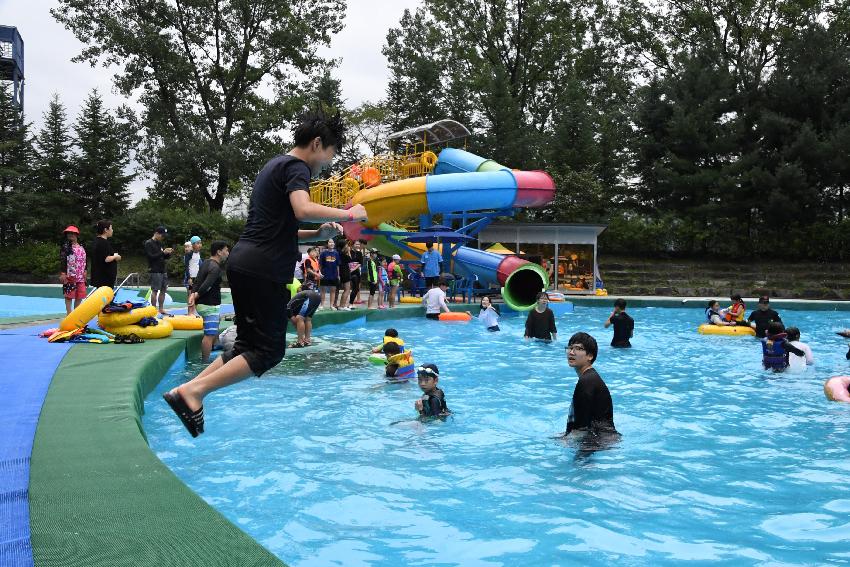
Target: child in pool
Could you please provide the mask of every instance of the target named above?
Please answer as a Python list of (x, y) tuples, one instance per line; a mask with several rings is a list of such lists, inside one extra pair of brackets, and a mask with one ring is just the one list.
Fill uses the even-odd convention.
[(746, 306), (740, 294), (734, 294), (729, 298), (733, 303), (727, 308), (721, 311), (721, 313), (727, 322), (744, 323)]
[(415, 373), (415, 364), (412, 351), (401, 352), (401, 348), (399, 344), (394, 342), (389, 342), (384, 345), (384, 351), (386, 358), (385, 376), (395, 382), (409, 380)]
[[(485, 296), (481, 298), (480, 309), (478, 315), (478, 319), (484, 324), (488, 331), (495, 332), (500, 331), (499, 323), (500, 313), (498, 306), (493, 304), (489, 296)], [(471, 312), (467, 311), (468, 315), (472, 316)]]
[(417, 373), (418, 383), (423, 392), (422, 397), (415, 402), (415, 408), (421, 417), (439, 417), (448, 415), (451, 413), (446, 404), (444, 392), (437, 385), (439, 378), (439, 371), (437, 366), (432, 363), (428, 363), (417, 368)]
[(389, 342), (396, 343), (401, 347), (401, 352), (404, 352), (404, 341), (399, 338), (397, 330), (393, 328), (389, 328), (385, 330), (383, 339), (382, 344), (373, 348), (371, 352), (374, 354), (381, 353), (385, 353), (384, 348)]
[(763, 365), (765, 369), (777, 372), (783, 372), (789, 367), (789, 352), (798, 356), (805, 357), (805, 352), (790, 343), (784, 325), (780, 322), (771, 322), (766, 332), (766, 337), (762, 339), (763, 359)]

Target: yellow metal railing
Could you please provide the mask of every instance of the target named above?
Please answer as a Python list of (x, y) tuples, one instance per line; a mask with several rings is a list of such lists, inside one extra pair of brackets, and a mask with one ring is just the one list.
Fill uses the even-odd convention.
[(427, 149), (423, 143), (405, 146), (403, 153), (380, 155), (363, 159), (358, 163), (348, 167), (338, 174), (325, 179), (316, 180), (311, 183), (310, 190), (311, 200), (322, 205), (339, 208), (344, 206), (360, 191), (388, 182), (426, 175), (432, 172), (436, 161), (436, 155)]

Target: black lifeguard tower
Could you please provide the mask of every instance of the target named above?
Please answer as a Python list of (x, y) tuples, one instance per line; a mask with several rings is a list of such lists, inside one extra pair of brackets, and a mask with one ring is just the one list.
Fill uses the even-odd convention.
[(0, 25), (0, 80), (13, 82), (12, 101), (23, 111), (24, 99), (24, 43), (16, 27), (4, 26)]

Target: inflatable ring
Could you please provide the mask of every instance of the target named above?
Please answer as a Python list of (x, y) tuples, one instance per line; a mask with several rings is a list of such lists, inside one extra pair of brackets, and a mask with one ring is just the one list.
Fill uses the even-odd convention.
[(199, 316), (180, 315), (163, 318), (172, 326), (174, 330), (203, 330), (203, 318)]
[(136, 325), (126, 325), (118, 327), (111, 327), (105, 330), (116, 335), (124, 335), (135, 334), (141, 338), (146, 339), (156, 339), (168, 337), (173, 333), (173, 327), (167, 320), (160, 320), (158, 324), (154, 326), (143, 327)]
[(559, 292), (548, 292), (547, 294), (550, 302), (564, 302), (566, 298), (564, 294)]
[(828, 400), (839, 402), (850, 402), (850, 380), (850, 376), (835, 376), (828, 379), (824, 385), (824, 392)]
[(427, 151), (422, 154), (420, 161), (423, 165), (428, 168), (433, 168), (436, 164), (438, 159), (436, 154), (431, 151)]
[(146, 317), (156, 317), (158, 313), (157, 308), (153, 306), (140, 307), (127, 312), (105, 313), (101, 313), (98, 318), (98, 323), (101, 328), (115, 327), (119, 327), (133, 324)]
[(343, 181), (346, 192), (352, 196), (360, 190), (360, 183), (355, 179), (351, 177), (346, 177)]
[(381, 353), (371, 353), (368, 358), (369, 362), (374, 365), (382, 365), (382, 366), (386, 364), (386, 356)]
[(408, 296), (402, 296), (399, 301), (400, 303), (411, 304), (421, 304), (422, 302), (422, 298), (420, 297)]
[(445, 313), (439, 313), (439, 321), (459, 321), (466, 322), (470, 321), (472, 317), (468, 314), (464, 312), (449, 312)]
[(715, 325), (706, 323), (699, 326), (697, 330), (698, 334), (709, 335), (744, 336), (756, 336), (755, 330), (748, 326), (727, 326)]
[(607, 296), (608, 294), (607, 290), (604, 288), (600, 288), (602, 289), (597, 289), (596, 288), (595, 295), (600, 296)]
[(376, 168), (372, 167), (368, 167), (363, 170), (361, 177), (364, 184), (367, 188), (371, 188), (381, 184), (381, 176), (380, 171)]
[(111, 287), (103, 286), (98, 288), (93, 292), (77, 307), (60, 322), (60, 330), (64, 331), (68, 331), (84, 327), (107, 305), (113, 300), (114, 293)]

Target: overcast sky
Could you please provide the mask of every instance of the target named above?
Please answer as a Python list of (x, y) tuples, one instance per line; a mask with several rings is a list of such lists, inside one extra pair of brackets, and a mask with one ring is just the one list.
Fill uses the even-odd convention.
[[(79, 53), (83, 46), (70, 32), (52, 18), (49, 10), (58, 3), (53, 0), (0, 0), (0, 25), (17, 26), (25, 44), (25, 112), (28, 121), (38, 128), (53, 92), (58, 92), (69, 113), (69, 119), (73, 121), (81, 104), (91, 89), (98, 88), (109, 108), (114, 108), (127, 101), (115, 92), (112, 82), (112, 72), (108, 69), (91, 67), (83, 63), (74, 63), (70, 60)], [(413, 9), (420, 4), (420, 0), (349, 0), (344, 30), (334, 37), (330, 50), (323, 50), (323, 55), (342, 60), (334, 75), (341, 80), (343, 95), (349, 106), (355, 106), (365, 100), (375, 101), (384, 95), (388, 73), (385, 57), (380, 53), (389, 27), (396, 26), (405, 8)], [(140, 197), (147, 181), (137, 181), (133, 187), (134, 201)]]

